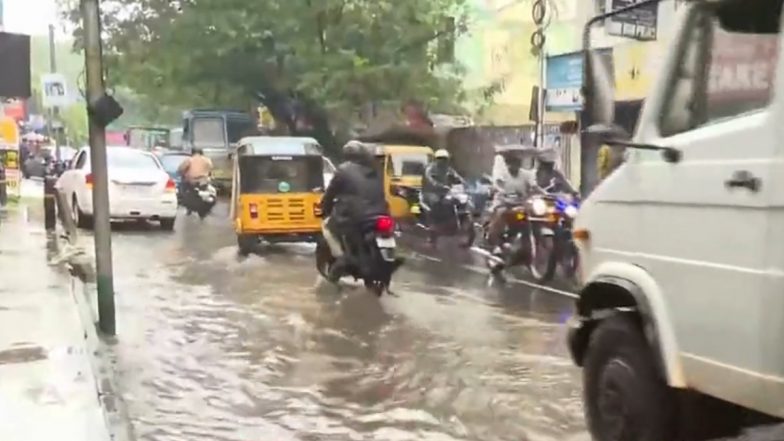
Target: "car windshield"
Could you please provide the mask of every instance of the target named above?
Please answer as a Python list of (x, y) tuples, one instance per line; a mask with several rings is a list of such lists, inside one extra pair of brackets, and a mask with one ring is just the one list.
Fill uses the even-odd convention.
[(180, 165), (190, 157), (187, 155), (164, 155), (159, 158), (165, 171), (169, 173), (175, 173)]
[(109, 168), (141, 169), (160, 168), (157, 161), (152, 155), (140, 152), (129, 150), (108, 150), (107, 161)]

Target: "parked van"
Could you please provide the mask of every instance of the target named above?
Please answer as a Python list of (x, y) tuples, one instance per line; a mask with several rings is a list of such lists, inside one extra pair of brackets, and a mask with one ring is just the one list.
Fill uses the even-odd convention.
[[(678, 28), (658, 77), (646, 99), (635, 135), (629, 138), (613, 123), (613, 101), (608, 72), (592, 51), (586, 48), (585, 106), (590, 124), (586, 129), (611, 146), (627, 149), (626, 160), (584, 201), (574, 229), (582, 260), (582, 286), (576, 306), (577, 316), (570, 331), (569, 346), (575, 362), (583, 368), (585, 408), (589, 428), (595, 440), (662, 441), (728, 435), (743, 425), (784, 418), (784, 144), (784, 62), (781, 27), (782, 0), (694, 0), (682, 3)], [(592, 19), (587, 26), (604, 21), (616, 11)], [(652, 3), (645, 0), (632, 8)]]

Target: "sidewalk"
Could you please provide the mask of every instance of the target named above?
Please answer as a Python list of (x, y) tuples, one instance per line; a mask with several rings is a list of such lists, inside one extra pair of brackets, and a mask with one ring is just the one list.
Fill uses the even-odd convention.
[(74, 299), (69, 288), (71, 281), (67, 274), (47, 264), (46, 236), (39, 215), (28, 221), (25, 205), (21, 204), (0, 214), (0, 441), (48, 441), (54, 439), (65, 441), (107, 441), (111, 439), (102, 407), (99, 401), (97, 385), (85, 339), (86, 334)]

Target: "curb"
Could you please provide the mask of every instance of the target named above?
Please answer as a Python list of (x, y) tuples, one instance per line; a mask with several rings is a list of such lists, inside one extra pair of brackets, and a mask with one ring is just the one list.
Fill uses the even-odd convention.
[(90, 299), (96, 299), (97, 294), (94, 282), (95, 278), (93, 266), (86, 254), (81, 250), (69, 243), (60, 244), (61, 252), (67, 253), (62, 259), (69, 271), (71, 276), (69, 289), (77, 307), (84, 333), (85, 343), (88, 351), (90, 364), (93, 371), (96, 391), (103, 413), (107, 429), (111, 437), (111, 441), (135, 441), (136, 439), (126, 405), (120, 394), (116, 385), (116, 372), (113, 366), (110, 353), (110, 346), (116, 343), (116, 339), (100, 335), (97, 328), (97, 315)]

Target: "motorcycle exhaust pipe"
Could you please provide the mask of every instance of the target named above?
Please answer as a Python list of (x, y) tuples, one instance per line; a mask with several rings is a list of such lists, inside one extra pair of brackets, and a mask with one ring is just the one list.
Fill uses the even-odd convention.
[(488, 259), (496, 264), (504, 264), (504, 260), (487, 250), (475, 246), (470, 248), (470, 252), (471, 251), (479, 255)]

